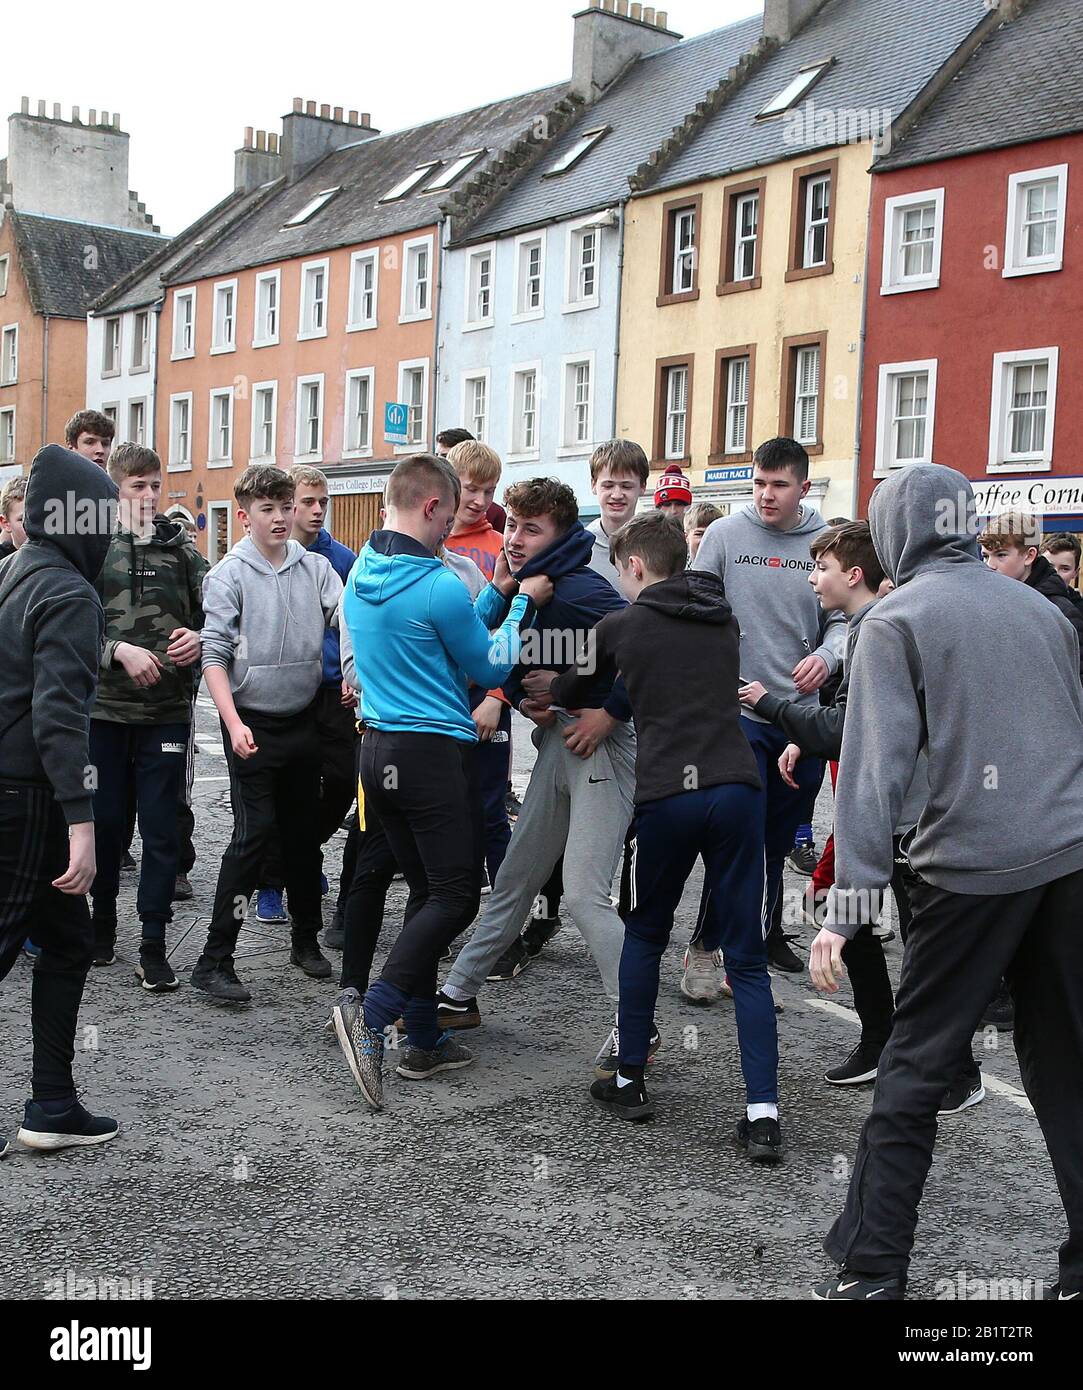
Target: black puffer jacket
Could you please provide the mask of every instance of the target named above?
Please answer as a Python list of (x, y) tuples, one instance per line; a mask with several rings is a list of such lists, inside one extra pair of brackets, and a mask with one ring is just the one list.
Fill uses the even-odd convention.
[(1044, 556), (1039, 555), (1034, 562), (1026, 583), (1054, 603), (1072, 625), (1080, 642), (1080, 675), (1083, 682), (1083, 598), (1076, 591), (1069, 589)]

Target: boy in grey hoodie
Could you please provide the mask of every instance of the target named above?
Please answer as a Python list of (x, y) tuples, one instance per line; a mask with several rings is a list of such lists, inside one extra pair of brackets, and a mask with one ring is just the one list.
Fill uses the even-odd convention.
[(221, 717), (235, 819), (233, 836), (223, 856), (207, 942), (192, 975), (192, 985), (222, 1000), (247, 1003), (251, 996), (235, 975), (233, 954), (249, 898), (257, 887), (262, 860), (277, 821), (291, 916), (291, 961), (313, 978), (328, 978), (332, 967), (316, 946), (321, 919), (319, 820), (320, 749), (314, 706), (321, 684), (324, 631), (335, 621), (343, 584), (327, 559), (291, 539), (294, 487), (291, 477), (278, 468), (254, 466), (244, 471), (233, 492), (251, 532), (210, 570), (204, 580), (203, 674)]
[[(902, 842), (910, 864), (911, 922), (891, 1035), (880, 1060), (874, 1103), (861, 1134), (845, 1206), (824, 1244), (843, 1270), (816, 1290), (819, 1298), (867, 1301), (902, 1298), (924, 1182), (932, 1160), (937, 1107), (1002, 976), (1009, 982), (1016, 1008), (1015, 1042), (1022, 1078), (1042, 1129), (1068, 1219), (1069, 1237), (1060, 1250), (1060, 1282), (1047, 1298), (1083, 1295), (1083, 868), (1083, 711), (1078, 640), (1068, 620), (1040, 594), (989, 569), (979, 560), (973, 491), (961, 473), (935, 465), (909, 465), (879, 485), (870, 503), (870, 526), (877, 555), (896, 588), (866, 616), (851, 668), (841, 762), (862, 772), (840, 779), (836, 796), (836, 884), (829, 897), (826, 923), (813, 949), (830, 990), (840, 975), (841, 948), (875, 913), (893, 868), (892, 833), (923, 747), (928, 753), (929, 797), (913, 832)], [(999, 663), (996, 715), (991, 717), (987, 692), (988, 656), (995, 651), (1008, 657)], [(1018, 816), (1038, 785), (1044, 790), (1041, 816)]]
[[(821, 610), (807, 579), (814, 568), (809, 553), (810, 541), (827, 526), (820, 513), (802, 501), (809, 491), (807, 451), (793, 439), (779, 438), (765, 442), (756, 450), (753, 474), (754, 503), (709, 525), (691, 567), (717, 574), (740, 627), (741, 676), (744, 682), (759, 681), (769, 692), (795, 691), (794, 702), (799, 709), (815, 703), (820, 686), (839, 668), (845, 647), (847, 621), (841, 612), (827, 613), (820, 641)], [(777, 968), (794, 972), (804, 969), (779, 929), (769, 928), (781, 883), (785, 856), (793, 846), (797, 827), (808, 820), (825, 770), (820, 758), (801, 759), (795, 774), (796, 790), (782, 780), (777, 764), (786, 742), (783, 732), (755, 712), (745, 710), (741, 723), (756, 756), (765, 792), (766, 889), (763, 920), (770, 962)], [(702, 970), (719, 943), (706, 893), (689, 953), (691, 966)], [(725, 912), (725, 904), (714, 904), (713, 911)]]

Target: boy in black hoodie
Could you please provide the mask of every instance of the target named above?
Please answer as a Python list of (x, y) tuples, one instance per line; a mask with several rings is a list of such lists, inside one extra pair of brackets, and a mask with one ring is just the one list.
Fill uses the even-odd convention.
[(93, 947), (86, 893), (95, 877), (95, 860), (88, 729), (104, 636), (103, 610), (93, 585), (107, 552), (115, 516), (116, 487), (100, 467), (52, 444), (37, 454), (28, 481), (25, 514), (26, 543), (5, 563), (0, 578), (0, 649), (4, 654), (4, 679), (0, 686), (0, 980), (8, 974), (27, 935), (40, 947), (32, 982), (33, 1089), (18, 1136), (29, 1147), (48, 1150), (104, 1142), (118, 1133), (117, 1121), (89, 1114), (76, 1098), (72, 1069), (77, 1016)]
[[(601, 620), (571, 669), (549, 681), (548, 694), (554, 703), (574, 706), (591, 683), (622, 673), (637, 729), (635, 815), (621, 892), (625, 933), (622, 956), (615, 1074), (591, 1085), (592, 1098), (624, 1119), (642, 1119), (654, 1113), (643, 1082), (658, 990), (659, 965), (687, 879), (698, 855), (702, 854), (710, 887), (728, 907), (720, 941), (734, 995), (747, 1105), (734, 1138), (754, 1161), (777, 1162), (783, 1153), (777, 1106), (777, 1034), (761, 917), (764, 886), (764, 793), (754, 754), (742, 730), (738, 700), (739, 632), (719, 579), (713, 574), (687, 570), (687, 544), (679, 524), (659, 513), (631, 520), (613, 536), (611, 552), (630, 606)], [(538, 699), (545, 675), (526, 676), (527, 689)]]

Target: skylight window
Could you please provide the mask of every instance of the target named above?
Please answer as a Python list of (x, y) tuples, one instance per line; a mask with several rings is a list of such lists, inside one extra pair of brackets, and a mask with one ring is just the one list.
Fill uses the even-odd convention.
[(379, 199), (379, 203), (387, 203), (404, 197), (411, 192), (433, 171), (439, 167), (441, 161), (437, 160), (420, 165), (398, 183)]
[(336, 187), (321, 191), (307, 203), (292, 217), (283, 226), (287, 228), (302, 225), (315, 215), (319, 211), (341, 190), (341, 185)]
[(450, 187), (475, 163), (487, 152), (483, 148), (462, 155), (447, 164), (437, 176), (425, 186), (424, 193), (430, 193), (440, 191)]
[(800, 100), (835, 62), (833, 58), (804, 67), (778, 94), (759, 111), (757, 120), (786, 112)]
[(551, 177), (565, 173), (580, 161), (608, 132), (610, 128), (606, 126), (585, 131), (545, 172), (544, 177)]

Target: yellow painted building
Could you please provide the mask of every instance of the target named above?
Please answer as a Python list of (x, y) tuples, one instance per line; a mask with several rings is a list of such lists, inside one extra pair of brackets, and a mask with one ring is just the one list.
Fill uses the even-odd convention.
[[(627, 209), (618, 386), (618, 433), (645, 443), (654, 468), (678, 461), (692, 477), (697, 499), (737, 502), (751, 498), (751, 483), (708, 481), (708, 472), (749, 465), (756, 444), (779, 433), (801, 438), (811, 456), (812, 500), (826, 516), (853, 515), (866, 248), (872, 149), (865, 143), (819, 152), (763, 168), (631, 199)], [(686, 254), (691, 229), (693, 256)]]

